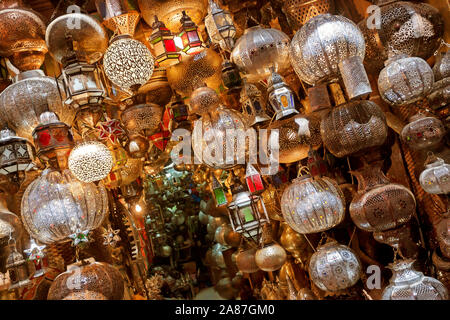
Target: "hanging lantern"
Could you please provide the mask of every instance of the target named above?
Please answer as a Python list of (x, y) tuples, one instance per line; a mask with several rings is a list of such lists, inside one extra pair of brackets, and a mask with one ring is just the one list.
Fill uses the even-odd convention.
[(392, 105), (397, 106), (407, 105), (415, 102), (425, 97), (432, 89), (434, 82), (434, 75), (431, 68), (425, 60), (417, 57), (409, 57), (402, 55), (398, 55), (389, 60), (387, 66), (380, 72), (378, 80), (378, 89), (383, 100)]
[(121, 117), (122, 122), (125, 128), (129, 133), (136, 134), (142, 134), (145, 136), (149, 136), (153, 134), (158, 128), (162, 118), (163, 108), (155, 104), (140, 104), (129, 107), (122, 112)]
[(450, 193), (450, 167), (442, 158), (434, 157), (434, 162), (431, 158), (427, 163), (424, 171), (420, 175), (419, 180), (422, 187), (427, 193), (436, 194), (445, 194)]
[(140, 95), (144, 95), (146, 99), (146, 103), (153, 103), (158, 105), (163, 106), (170, 102), (171, 96), (172, 98), (173, 91), (168, 82), (166, 69), (162, 68), (155, 68), (151, 78), (148, 82), (139, 88), (138, 93)]
[(14, 66), (22, 71), (39, 69), (43, 63), (48, 50), (44, 40), (46, 26), (39, 14), (33, 10), (26, 8), (21, 8), (20, 5), (15, 7), (5, 8), (0, 9), (0, 36), (2, 40), (0, 44), (0, 56), (8, 57)]
[(273, 244), (266, 245), (262, 248), (256, 251), (255, 257), (255, 261), (258, 268), (266, 272), (272, 272), (277, 270), (281, 268), (286, 261), (287, 255), (285, 250), (279, 245), (275, 243), (271, 243)]
[(298, 30), (302, 26), (307, 23), (310, 19), (321, 14), (330, 13), (334, 10), (334, 0), (288, 0), (283, 2), (282, 11), (286, 16), (290, 25), (294, 30)]
[(246, 114), (249, 119), (248, 122), (251, 126), (257, 125), (256, 124), (265, 122), (270, 120), (270, 117), (266, 113), (264, 104), (261, 92), (255, 85), (251, 84), (244, 80), (244, 86), (240, 94), (240, 101), (244, 114)]
[(235, 232), (240, 233), (249, 238), (258, 238), (261, 234), (261, 226), (269, 222), (269, 219), (263, 201), (260, 196), (251, 194), (250, 192), (244, 190), (244, 187), (238, 181), (237, 177), (231, 189), (233, 196), (232, 201), (228, 205), (230, 222), (232, 227)]
[(364, 36), (366, 44), (366, 50), (365, 63), (370, 72), (377, 73), (383, 68), (385, 60), (399, 54), (405, 54), (412, 57), (419, 57), (425, 60), (431, 57), (438, 48), (445, 29), (444, 22), (439, 10), (426, 3), (416, 3), (408, 1), (390, 1), (384, 5), (379, 5), (380, 11), (379, 25), (368, 20), (373, 17), (367, 18), (361, 21), (358, 25)]
[(103, 143), (96, 141), (85, 141), (74, 147), (69, 156), (68, 161), (69, 170), (81, 181), (86, 182), (91, 182), (98, 181), (107, 177), (113, 166), (113, 159), (110, 151)]
[(149, 140), (146, 138), (139, 135), (132, 135), (134, 136), (130, 136), (127, 142), (125, 147), (127, 151), (131, 158), (140, 158), (144, 157), (147, 153), (150, 146)]
[(0, 196), (0, 243), (7, 243), (9, 238), (17, 239), (21, 239), (24, 232), (22, 224), (19, 217), (8, 209), (6, 199), (5, 193)]
[(318, 248), (311, 258), (308, 271), (312, 281), (319, 288), (325, 291), (336, 292), (353, 286), (360, 279), (362, 271), (361, 263), (353, 250), (348, 247), (333, 241)]
[(180, 95), (176, 92), (175, 92), (169, 105), (168, 104), (168, 108), (170, 111), (171, 117), (175, 122), (180, 123), (187, 120), (187, 119), (189, 115), (188, 111), (188, 107), (184, 102)]
[(246, 171), (246, 175), (245, 177), (247, 186), (250, 193), (254, 194), (258, 194), (263, 192), (264, 190), (264, 186), (262, 180), (261, 174), (249, 163), (247, 166)]
[(226, 88), (230, 89), (228, 90), (240, 89), (242, 84), (242, 79), (238, 70), (235, 64), (232, 63), (228, 60), (226, 58), (222, 64), (222, 80)]
[(207, 113), (214, 113), (219, 106), (221, 102), (220, 98), (216, 91), (206, 86), (202, 86), (193, 91), (190, 98), (190, 113), (194, 113), (201, 116)]
[(228, 204), (228, 201), (224, 190), (222, 186), (215, 176), (213, 174), (212, 177), (212, 182), (211, 189), (212, 189), (216, 207), (219, 207), (224, 206)]
[(158, 66), (165, 68), (175, 64), (179, 63), (181, 59), (181, 54), (176, 51), (178, 51), (175, 44), (174, 37), (170, 30), (164, 25), (164, 23), (158, 20), (157, 16), (155, 16), (155, 21), (152, 25), (153, 30), (150, 38), (150, 42), (153, 48), (156, 59)]
[(281, 76), (277, 72), (273, 72), (269, 78), (268, 89), (267, 88), (268, 96), (268, 100), (270, 104), (274, 110), (276, 114), (275, 120), (279, 120), (292, 114), (297, 114), (299, 113), (295, 108), (294, 94), (287, 84), (286, 84)]
[(125, 90), (136, 90), (150, 79), (153, 73), (154, 67), (154, 60), (148, 48), (142, 43), (125, 34), (116, 36), (110, 41), (110, 45), (104, 55), (103, 59), (103, 63), (105, 74), (112, 83)]
[(370, 101), (362, 100), (352, 102), (333, 108), (324, 116), (320, 125), (320, 129), (323, 142), (326, 148), (336, 157), (344, 157), (368, 148), (382, 145), (386, 141), (388, 130), (384, 113), (379, 106)]
[(178, 36), (181, 40), (182, 47), (181, 48), (183, 52), (190, 55), (194, 55), (204, 50), (204, 46), (202, 38), (201, 33), (197, 26), (186, 13), (183, 9), (182, 14), (183, 14), (180, 20), (181, 26)]
[(21, 217), (24, 225), (29, 234), (40, 242), (48, 244), (65, 240), (79, 229), (83, 231), (89, 231), (99, 227), (108, 211), (108, 204), (106, 191), (102, 184), (96, 185), (92, 183), (85, 183), (78, 180), (73, 176), (69, 170), (65, 170), (61, 173), (52, 169), (47, 169), (42, 172), (41, 176), (32, 182), (26, 189), (22, 199), (21, 212)]
[[(48, 300), (63, 300), (70, 299), (76, 300), (99, 295), (105, 298), (105, 300), (119, 300), (123, 299), (124, 291), (124, 281), (120, 272), (112, 265), (102, 262), (97, 262), (92, 258), (73, 264), (67, 266), (67, 271), (62, 273), (55, 278), (50, 287), (48, 293)], [(81, 294), (87, 292), (96, 293), (96, 295), (91, 295)], [(75, 293), (79, 296), (74, 296)]]
[(401, 138), (402, 142), (412, 149), (417, 150), (432, 149), (440, 145), (446, 134), (446, 130), (443, 124), (439, 119), (432, 117), (427, 116), (421, 113), (418, 113), (410, 118), (408, 123), (403, 129), (401, 133)]
[(33, 160), (34, 156), (33, 147), (26, 139), (16, 136), (14, 131), (8, 128), (6, 128), (0, 131), (0, 175), (19, 175), (24, 172), (34, 168)]
[(240, 71), (246, 74), (247, 79), (251, 82), (255, 82), (266, 79), (271, 73), (271, 67), (276, 72), (282, 74), (288, 70), (290, 66), (289, 55), (289, 48), (290, 38), (284, 33), (276, 29), (267, 29), (260, 26), (255, 26), (245, 30), (244, 34), (238, 39), (234, 48), (231, 54), (231, 61), (236, 64)]
[(7, 122), (8, 127), (15, 131), (18, 135), (32, 141), (32, 130), (41, 123), (39, 118), (40, 114), (46, 111), (51, 111), (57, 114), (61, 122), (71, 125), (75, 115), (74, 111), (62, 104), (60, 94), (55, 79), (50, 77), (45, 76), (42, 70), (32, 70), (20, 73), (15, 79), (15, 82), (0, 93), (0, 116)]
[(282, 233), (280, 237), (280, 243), (286, 251), (288, 251), (296, 260), (298, 262), (304, 263), (309, 260), (313, 252), (312, 248), (306, 239), (305, 236), (295, 231), (291, 228), (285, 223), (281, 223), (284, 228)]
[(29, 279), (28, 264), (21, 253), (18, 252), (16, 247), (15, 240), (10, 246), (10, 253), (6, 261), (6, 268), (8, 272), (11, 285), (10, 284), (9, 290), (17, 289), (28, 286), (31, 282)]
[(236, 264), (239, 271), (245, 273), (254, 273), (260, 270), (255, 260), (256, 251), (258, 251), (254, 248), (246, 250), (243, 250), (238, 253), (236, 257)]
[(320, 118), (311, 113), (307, 115), (299, 115), (289, 116), (283, 119), (274, 122), (268, 127), (269, 133), (269, 138), (268, 142), (271, 150), (276, 149), (276, 146), (279, 146), (279, 163), (291, 163), (299, 161), (306, 158), (311, 147), (315, 149), (320, 148), (322, 141), (320, 134)]
[(415, 261), (413, 260), (401, 260), (389, 265), (389, 267), (393, 273), (390, 283), (384, 290), (382, 294), (382, 300), (448, 300), (449, 297), (448, 292), (444, 285), (439, 281), (431, 277), (425, 276), (422, 272), (414, 270), (413, 265)]
[(40, 115), (41, 124), (34, 129), (32, 134), (34, 139), (34, 143), (36, 147), (36, 154), (43, 162), (47, 163), (54, 168), (65, 169), (67, 168), (67, 163), (69, 155), (74, 145), (74, 142), (70, 127), (66, 124), (60, 121), (54, 112), (45, 112)]
[(234, 37), (236, 33), (236, 29), (234, 25), (233, 20), (230, 13), (224, 10), (213, 0), (209, 0), (208, 14), (205, 18), (205, 26), (208, 32), (208, 34), (212, 42), (220, 45), (223, 50), (231, 51), (234, 46)]
[(268, 183), (266, 189), (261, 195), (262, 200), (263, 200), (269, 217), (273, 220), (279, 221), (283, 221), (281, 210), (280, 198), (281, 198), (278, 191), (274, 185), (273, 183)]
[(281, 200), (281, 210), (285, 221), (292, 229), (302, 234), (316, 233), (330, 229), (342, 222), (345, 216), (345, 203), (344, 196), (342, 192), (335, 181), (326, 177), (313, 179), (310, 175), (304, 175), (292, 181), (294, 182), (284, 190)]
[(241, 114), (233, 110), (221, 106), (209, 116), (205, 116), (194, 122), (194, 128), (192, 136), (192, 145), (195, 157), (208, 166), (214, 169), (230, 169), (237, 166), (244, 160), (246, 145), (239, 145), (239, 139), (238, 135), (233, 133), (239, 132), (246, 133), (246, 122)]
[(355, 99), (367, 95), (372, 91), (363, 65), (363, 61), (365, 53), (365, 44), (363, 35), (356, 25), (350, 20), (342, 16), (327, 14), (322, 14), (311, 19), (296, 33), (291, 42), (290, 49), (290, 57), (292, 65), (299, 78), (307, 83), (312, 85), (325, 82), (331, 82), (339, 79), (339, 74), (343, 78), (347, 93), (350, 99)]
[(352, 220), (358, 227), (369, 232), (374, 231), (383, 231), (401, 226), (410, 220), (415, 210), (416, 202), (414, 196), (410, 190), (399, 184), (394, 184), (390, 182), (381, 170), (381, 163), (378, 162), (371, 165), (365, 165), (362, 169), (352, 172), (358, 180), (358, 193), (354, 196), (349, 209)]

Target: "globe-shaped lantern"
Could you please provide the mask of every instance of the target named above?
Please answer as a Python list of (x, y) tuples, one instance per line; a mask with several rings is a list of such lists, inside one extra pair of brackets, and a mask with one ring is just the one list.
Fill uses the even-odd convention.
[(241, 251), (237, 254), (236, 259), (236, 263), (238, 270), (244, 273), (253, 273), (258, 271), (259, 269), (258, 265), (256, 263), (255, 257), (257, 250), (254, 248), (243, 251)]
[(446, 129), (442, 121), (434, 117), (428, 116), (420, 112), (419, 113), (409, 118), (409, 123), (402, 129), (401, 136), (401, 141), (410, 148), (415, 150), (432, 149), (438, 147), (441, 143), (446, 134)]
[(195, 157), (210, 167), (216, 169), (229, 169), (245, 162), (246, 150), (246, 142), (245, 138), (246, 128), (246, 122), (241, 114), (233, 110), (220, 106), (214, 113), (208, 114), (195, 122), (192, 137), (192, 145)]
[(334, 292), (348, 288), (354, 285), (361, 278), (362, 267), (358, 258), (354, 251), (348, 247), (333, 241), (318, 248), (311, 258), (309, 265), (309, 273), (314, 284), (322, 290), (327, 291)]
[(430, 161), (426, 166), (424, 171), (420, 175), (419, 180), (422, 187), (426, 192), (433, 194), (446, 194), (450, 193), (450, 165), (440, 158), (436, 158), (435, 161)]
[(140, 104), (129, 107), (122, 112), (121, 117), (122, 122), (126, 130), (131, 134), (142, 134), (146, 136), (150, 136), (151, 135), (158, 130), (162, 117), (163, 112), (163, 108), (155, 104), (149, 103), (147, 104)]
[(290, 38), (284, 33), (276, 29), (266, 28), (259, 26), (255, 26), (245, 30), (244, 34), (238, 39), (234, 48), (231, 54), (231, 60), (240, 70), (246, 74), (249, 81), (254, 82), (267, 78), (271, 73), (271, 67), (278, 73), (282, 74), (287, 71), (290, 66), (289, 57), (289, 48)]
[(66, 240), (69, 236), (82, 231), (89, 231), (99, 227), (108, 211), (108, 205), (106, 189), (100, 183), (98, 187), (92, 183), (84, 183), (75, 178), (69, 170), (64, 170), (62, 173), (58, 171), (50, 169), (45, 169), (41, 175), (28, 186), (23, 195), (21, 207), (21, 217), (24, 225), (29, 234), (40, 242), (48, 244)]
[(190, 112), (195, 114), (202, 115), (210, 112), (214, 112), (214, 110), (218, 108), (221, 102), (220, 98), (216, 91), (208, 87), (200, 87), (193, 91), (191, 96), (189, 106), (190, 104)]
[(103, 60), (103, 64), (106, 76), (112, 83), (125, 90), (136, 90), (150, 79), (153, 73), (154, 67), (154, 59), (149, 49), (142, 43), (134, 39), (132, 39), (130, 35), (119, 35), (112, 39), (110, 45), (104, 55)]
[(343, 193), (334, 181), (328, 178), (312, 178), (308, 175), (304, 175), (294, 180), (293, 183), (284, 190), (281, 200), (281, 209), (285, 222), (294, 230), (302, 234), (316, 233), (330, 229), (334, 227), (344, 220), (345, 212), (345, 202)]
[(272, 243), (256, 251), (255, 258), (256, 265), (262, 270), (268, 272), (275, 271), (281, 268), (286, 261), (287, 255), (285, 250), (279, 245), (275, 243)]
[(101, 180), (107, 177), (113, 166), (113, 158), (111, 153), (107, 147), (103, 143), (96, 141), (88, 141), (78, 144), (71, 152), (68, 161), (68, 165), (71, 172), (80, 180), (86, 182), (92, 182)]
[[(332, 81), (338, 79), (340, 74), (347, 75), (350, 82), (357, 72), (364, 76), (365, 72), (362, 63), (365, 53), (365, 43), (362, 33), (352, 21), (342, 16), (327, 14), (322, 14), (311, 19), (296, 33), (291, 42), (290, 49), (290, 57), (293, 68), (300, 79), (311, 85), (324, 81)], [(344, 81), (349, 96), (358, 95), (357, 92), (349, 92), (349, 85)], [(353, 78), (353, 82), (359, 83), (358, 78)], [(360, 79), (367, 83), (368, 79)], [(344, 80), (348, 78), (344, 76)]]
[(40, 114), (47, 111), (55, 112), (58, 116), (61, 122), (71, 125), (75, 115), (72, 109), (63, 105), (56, 81), (53, 78), (45, 76), (42, 70), (32, 70), (20, 73), (15, 79), (15, 82), (0, 93), (0, 116), (7, 122), (8, 126), (16, 132), (16, 134), (29, 140), (33, 141), (32, 133), (34, 128), (40, 124)]
[[(120, 272), (112, 265), (102, 262), (95, 262), (91, 257), (87, 262), (75, 264), (68, 266), (67, 271), (58, 275), (52, 283), (48, 292), (48, 300), (122, 300), (124, 293), (124, 281)], [(72, 284), (73, 278), (77, 278), (72, 286), (67, 284)]]

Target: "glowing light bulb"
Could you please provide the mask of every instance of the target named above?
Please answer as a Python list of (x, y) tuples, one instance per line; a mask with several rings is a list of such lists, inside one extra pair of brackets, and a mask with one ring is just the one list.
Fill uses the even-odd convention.
[(140, 212), (142, 211), (142, 207), (138, 204), (136, 204), (135, 207), (135, 211), (139, 213)]

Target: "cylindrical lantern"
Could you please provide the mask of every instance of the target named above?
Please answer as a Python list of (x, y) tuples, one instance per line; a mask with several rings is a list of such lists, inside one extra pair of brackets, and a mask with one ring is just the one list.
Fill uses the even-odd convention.
[(309, 274), (314, 284), (322, 290), (327, 291), (334, 292), (348, 288), (354, 285), (360, 279), (362, 271), (362, 266), (357, 256), (352, 249), (333, 241), (318, 248), (311, 258), (309, 265)]

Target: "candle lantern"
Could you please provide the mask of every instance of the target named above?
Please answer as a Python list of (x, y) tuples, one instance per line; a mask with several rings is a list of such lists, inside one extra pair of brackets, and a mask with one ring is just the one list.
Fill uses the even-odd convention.
[(250, 118), (249, 122), (251, 126), (270, 120), (270, 117), (266, 114), (262, 97), (261, 91), (253, 84), (249, 83), (244, 80), (245, 83), (240, 95), (240, 102), (242, 106), (244, 113)]
[(208, 14), (205, 18), (205, 25), (208, 32), (210, 38), (212, 42), (220, 45), (223, 50), (231, 51), (234, 46), (234, 37), (236, 34), (236, 29), (233, 22), (231, 15), (228, 11), (222, 9), (217, 3), (212, 0), (209, 0)]
[(222, 80), (226, 88), (230, 89), (236, 89), (241, 87), (242, 83), (242, 79), (238, 70), (235, 64), (231, 63), (228, 59), (225, 59), (222, 65)]
[(9, 276), (11, 285), (9, 290), (16, 289), (27, 286), (30, 283), (27, 262), (24, 258), (22, 254), (17, 251), (15, 240), (10, 246), (10, 253), (6, 261), (6, 268), (8, 271)]
[(271, 77), (269, 78), (268, 95), (269, 102), (274, 110), (276, 114), (276, 120), (278, 120), (289, 115), (294, 114), (298, 114), (298, 112), (295, 108), (294, 94), (287, 84), (286, 84), (281, 76), (281, 75), (273, 71)]
[(170, 113), (173, 120), (179, 123), (184, 121), (187, 120), (189, 114), (188, 111), (188, 107), (184, 102), (182, 98), (179, 94), (175, 92), (170, 103), (168, 107)]
[(179, 63), (181, 59), (181, 55), (178, 51), (175, 45), (174, 37), (170, 30), (167, 28), (163, 22), (158, 20), (157, 16), (155, 16), (155, 21), (152, 25), (153, 32), (150, 37), (150, 42), (153, 48), (156, 59), (158, 66), (163, 67), (168, 67), (175, 64)]
[(6, 128), (0, 131), (0, 174), (3, 175), (11, 175), (9, 174), (17, 175), (21, 172), (27, 171), (34, 167), (33, 160), (33, 147), (26, 139), (16, 136), (15, 132), (8, 128)]
[(220, 207), (226, 205), (228, 203), (225, 192), (222, 186), (216, 177), (212, 174), (212, 189), (216, 206), (216, 207)]
[(180, 29), (179, 36), (182, 42), (182, 51), (190, 55), (193, 55), (198, 53), (204, 49), (202, 37), (200, 32), (197, 26), (186, 13), (185, 11), (182, 11), (183, 15), (180, 20), (182, 25)]
[(33, 135), (37, 156), (44, 162), (55, 168), (63, 169), (67, 168), (67, 159), (74, 145), (74, 142), (70, 127), (66, 124), (60, 121), (54, 112), (45, 112), (40, 115), (41, 124), (35, 128), (32, 134)]
[(252, 194), (258, 193), (262, 193), (264, 191), (264, 187), (260, 173), (256, 170), (256, 168), (249, 163), (247, 166), (246, 171), (246, 181), (248, 189)]
[(261, 226), (269, 222), (269, 220), (265, 206), (263, 201), (259, 195), (254, 195), (249, 192), (244, 190), (244, 188), (236, 176), (232, 189), (233, 198), (232, 202), (228, 205), (230, 222), (232, 227), (235, 232), (243, 234), (248, 238), (257, 239), (261, 234)]

